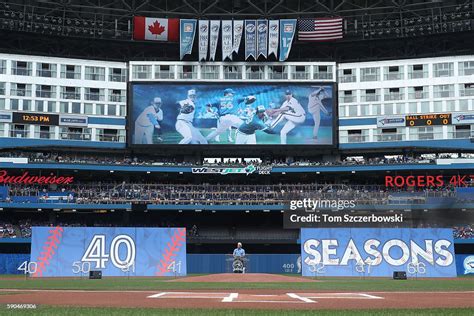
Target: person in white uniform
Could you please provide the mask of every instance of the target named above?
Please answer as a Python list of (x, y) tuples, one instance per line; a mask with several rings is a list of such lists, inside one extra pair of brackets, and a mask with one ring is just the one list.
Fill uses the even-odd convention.
[(178, 144), (206, 144), (208, 143), (199, 130), (193, 126), (193, 122), (195, 113), (196, 90), (192, 89), (188, 90), (187, 99), (179, 101), (178, 100), (179, 112), (175, 126), (177, 132), (180, 133), (183, 138)]
[(320, 124), (321, 116), (321, 111), (327, 115), (330, 113), (322, 103), (322, 100), (328, 98), (328, 94), (323, 87), (316, 87), (317, 89), (312, 92), (308, 97), (308, 112), (312, 115), (314, 122), (313, 137), (317, 141)]
[[(161, 128), (160, 123), (163, 119), (163, 112), (161, 108), (162, 102), (161, 97), (155, 97), (150, 103), (140, 114), (137, 118), (135, 122), (134, 141), (135, 144), (153, 144), (153, 134), (155, 129), (159, 131)], [(160, 136), (157, 140), (161, 140)]]
[(275, 129), (277, 125), (286, 120), (286, 122), (280, 132), (280, 140), (281, 144), (287, 144), (287, 134), (292, 130), (298, 125), (304, 123), (305, 119), (306, 112), (298, 101), (292, 96), (292, 91), (286, 89), (285, 96), (285, 100), (279, 109), (273, 111), (273, 115), (278, 115), (273, 121), (271, 125), (271, 129)]

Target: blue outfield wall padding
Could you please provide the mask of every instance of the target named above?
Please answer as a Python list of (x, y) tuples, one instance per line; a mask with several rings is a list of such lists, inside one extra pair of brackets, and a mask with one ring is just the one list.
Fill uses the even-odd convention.
[(21, 266), (23, 262), (31, 260), (30, 259), (30, 255), (28, 254), (0, 254), (0, 275), (9, 274), (23, 274), (24, 272), (17, 269)]

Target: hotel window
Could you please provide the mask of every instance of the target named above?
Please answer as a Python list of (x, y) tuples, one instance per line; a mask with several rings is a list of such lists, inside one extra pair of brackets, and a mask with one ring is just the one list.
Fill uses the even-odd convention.
[(31, 100), (27, 100), (25, 98), (22, 102), (22, 110), (25, 111), (30, 111), (32, 110), (31, 105)]
[(60, 102), (60, 113), (69, 113), (69, 103), (67, 102)]
[(113, 89), (114, 90), (109, 90), (109, 101), (112, 102), (126, 102), (125, 94), (125, 90)]
[(410, 102), (408, 105), (408, 109), (409, 113), (416, 113), (418, 112), (417, 107), (417, 103), (415, 102)]
[(302, 65), (294, 65), (296, 66), (291, 66), (293, 69), (291, 76), (292, 74), (292, 79), (299, 79), (304, 80), (309, 79), (310, 73), (310, 66)]
[(474, 83), (465, 83), (459, 85), (460, 93), (460, 97), (473, 96), (474, 96)]
[(48, 108), (48, 112), (57, 112), (57, 105), (56, 107), (57, 102), (52, 101), (48, 101), (48, 105), (47, 103)]
[(455, 111), (455, 101), (453, 100), (447, 100), (446, 103), (446, 111)]
[(6, 74), (6, 60), (0, 60), (0, 74)]
[(81, 114), (81, 104), (77, 102), (72, 102), (72, 113), (75, 114)]
[(152, 79), (152, 66), (150, 65), (133, 65), (132, 68), (132, 75), (133, 79)]
[(19, 99), (10, 99), (10, 109), (13, 110), (19, 110)]
[(127, 73), (126, 69), (120, 68), (109, 68), (109, 81), (114, 82), (126, 82), (126, 73)]
[(380, 69), (377, 67), (373, 67), (369, 68), (362, 68), (360, 69), (361, 73), (361, 82), (374, 81), (379, 81), (380, 79)]
[(171, 65), (156, 65), (154, 66), (155, 70), (155, 79), (174, 79), (175, 77), (175, 66)]
[(427, 113), (431, 112), (430, 109), (430, 103), (428, 102), (421, 102), (420, 105), (421, 109), (420, 110), (421, 113)]
[(355, 69), (341, 69), (343, 70), (339, 70), (339, 79), (341, 83), (357, 82), (356, 81)]
[(395, 103), (395, 114), (404, 114), (405, 112), (405, 103)]
[(37, 76), (42, 77), (48, 77), (52, 78), (56, 77), (56, 72), (57, 66), (56, 64), (42, 63), (37, 63), (36, 65), (37, 69), (36, 72)]
[(126, 105), (122, 104), (120, 104), (119, 107), (120, 112), (120, 116), (126, 116)]
[(35, 125), (34, 128), (35, 132), (34, 135), (35, 138), (48, 139), (49, 139), (53, 138), (54, 134), (53, 130), (52, 132), (52, 127), (48, 126), (43, 126)]
[(387, 88), (389, 89), (385, 89), (385, 94), (384, 99), (385, 101), (402, 100), (404, 99), (404, 89), (402, 88)]
[(469, 100), (465, 99), (461, 99), (460, 101), (459, 99), (459, 111), (469, 111)]
[(362, 95), (361, 96), (361, 102), (367, 102), (380, 101), (380, 89), (368, 89), (364, 90), (361, 90)]
[(381, 104), (372, 104), (372, 115), (381, 115), (382, 113), (382, 109)]
[(80, 100), (81, 98), (81, 93), (80, 95), (81, 88), (79, 87), (67, 87), (63, 86), (62, 88), (61, 86), (61, 98), (64, 99)]
[(44, 101), (40, 100), (36, 100), (35, 103), (36, 111), (41, 112), (47, 112), (47, 108), (45, 111), (44, 106)]
[(107, 112), (108, 110), (107, 115), (110, 116), (116, 116), (116, 112), (117, 106), (114, 104), (109, 104), (107, 107)]
[(384, 104), (384, 114), (387, 115), (391, 115), (395, 114), (394, 111), (394, 104), (392, 103), (386, 103), (388, 104)]
[(99, 115), (105, 115), (105, 105), (103, 104), (96, 104), (96, 114)]
[(246, 78), (249, 79), (264, 79), (264, 66), (245, 66), (246, 68)]
[(356, 117), (357, 115), (357, 105), (350, 105), (352, 106), (348, 106), (349, 112), (349, 117)]
[(0, 95), (5, 95), (5, 82), (0, 82)]
[(429, 98), (429, 88), (426, 86), (418, 86), (414, 87), (409, 87), (408, 97), (410, 99), (425, 99)]
[(361, 112), (361, 116), (366, 116), (370, 115), (370, 105), (368, 104), (361, 104), (360, 106)]
[(84, 110), (85, 114), (93, 114), (93, 104), (91, 103), (85, 103), (84, 106)]
[(0, 98), (0, 110), (5, 110), (6, 108), (6, 103), (4, 98)]
[(196, 79), (197, 77), (197, 66), (191, 65), (181, 65), (183, 66), (178, 66), (178, 71), (179, 79)]
[(91, 101), (104, 101), (105, 99), (104, 93), (104, 89), (94, 88), (85, 88), (85, 99)]
[(313, 79), (329, 80), (333, 78), (332, 66), (324, 65), (318, 65), (320, 66), (315, 66), (314, 69)]
[(442, 106), (442, 101), (434, 101), (433, 104), (433, 112), (441, 112), (443, 111)]
[(464, 76), (474, 75), (474, 61), (467, 61), (465, 62), (459, 62), (458, 67), (459, 65), (459, 75)]
[(31, 84), (15, 83), (11, 83), (10, 86), (11, 86), (10, 90), (10, 94), (13, 96), (27, 97), (31, 97)]
[(404, 75), (404, 70), (403, 66), (387, 66), (389, 67), (384, 67), (385, 73), (384, 80), (399, 80), (404, 79), (403, 73)]
[(282, 66), (278, 65), (279, 66), (269, 66), (268, 68), (269, 74), (268, 72), (269, 79), (288, 79), (288, 71), (286, 66)]
[(32, 64), (31, 62), (17, 61), (12, 61), (12, 75), (27, 76), (31, 76), (32, 74)]
[(448, 63), (439, 63), (433, 64), (433, 69), (434, 77), (448, 77), (453, 76), (454, 72), (454, 63), (450, 62), (446, 62)]
[(452, 84), (448, 85), (435, 85), (433, 89), (434, 89), (434, 98), (445, 98), (454, 97), (454, 85)]
[(225, 65), (223, 69), (224, 73), (224, 79), (242, 79), (242, 66), (227, 66)]
[(355, 90), (354, 92), (354, 96), (352, 90), (348, 90), (344, 91), (340, 91), (340, 103), (351, 103), (356, 102)]
[(56, 87), (55, 86), (45, 85), (36, 85), (36, 97), (41, 98), (55, 98), (56, 96), (55, 89)]
[(98, 67), (86, 66), (85, 69), (85, 79), (88, 80), (101, 81), (105, 81), (105, 68), (103, 67)]
[(456, 125), (455, 128), (455, 138), (470, 138), (471, 136), (471, 126), (469, 125)]
[(408, 78), (411, 79), (416, 79), (427, 78), (428, 76), (428, 67), (427, 65), (419, 64), (414, 64), (416, 65), (412, 65), (408, 66)]
[(215, 65), (203, 65), (201, 68), (201, 75), (202, 79), (219, 79), (219, 66)]
[(386, 128), (382, 129), (378, 129), (377, 132), (377, 138), (376, 136), (377, 141), (399, 141), (404, 140), (403, 133), (404, 132), (400, 129), (394, 128)]
[(10, 131), (10, 137), (19, 138), (28, 138), (29, 136), (29, 126), (31, 125), (18, 124), (14, 124), (13, 123), (12, 128)]
[(61, 75), (60, 73), (61, 78), (70, 79), (81, 79), (81, 66), (77, 65), (61, 65)]

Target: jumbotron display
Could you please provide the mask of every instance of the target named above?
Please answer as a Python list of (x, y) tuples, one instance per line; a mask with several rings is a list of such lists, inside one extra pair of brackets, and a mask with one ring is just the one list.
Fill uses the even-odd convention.
[(130, 125), (131, 137), (130, 141), (131, 145), (190, 144), (283, 145), (333, 145), (334, 125), (333, 86), (329, 84), (276, 84), (208, 83), (204, 84), (182, 83), (178, 84), (160, 83), (135, 83), (131, 89), (132, 99), (130, 113), (131, 114)]

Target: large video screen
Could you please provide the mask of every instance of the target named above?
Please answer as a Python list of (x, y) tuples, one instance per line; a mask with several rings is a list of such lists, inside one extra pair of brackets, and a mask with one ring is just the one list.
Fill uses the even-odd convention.
[(189, 83), (134, 83), (131, 88), (132, 99), (130, 111), (130, 141), (132, 145), (148, 145), (175, 144), (190, 145), (201, 144), (270, 145), (333, 145), (334, 121), (333, 88), (332, 84), (304, 84), (300, 83), (290, 84), (279, 84), (207, 83), (203, 84)]

